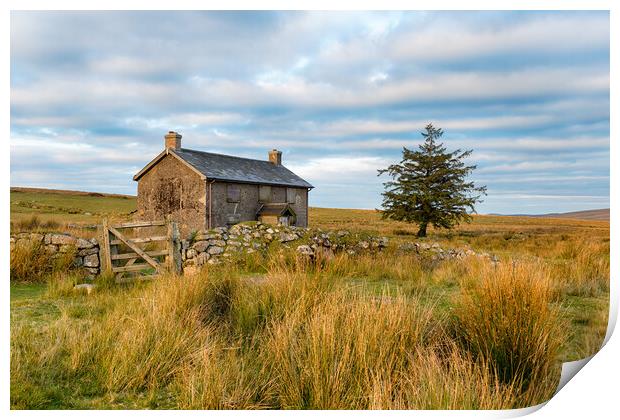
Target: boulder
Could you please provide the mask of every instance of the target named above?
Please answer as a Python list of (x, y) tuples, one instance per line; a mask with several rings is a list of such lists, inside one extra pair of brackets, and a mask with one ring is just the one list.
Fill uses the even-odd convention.
[[(99, 252), (98, 248), (94, 247), (82, 249), (77, 252), (77, 255), (80, 256), (85, 256), (89, 255), (96, 254)], [(55, 246), (53, 245), (47, 245), (50, 246)]]
[(209, 245), (212, 246), (220, 247), (224, 247), (226, 246), (226, 242), (223, 240), (213, 239), (208, 241)]
[(196, 264), (198, 265), (202, 265), (206, 263), (206, 262), (210, 257), (210, 255), (206, 252), (201, 252), (196, 258)]
[(92, 254), (84, 257), (84, 261), (83, 265), (86, 267), (92, 267), (90, 268), (99, 267), (99, 259), (98, 254)]
[(414, 244), (409, 242), (405, 242), (398, 247), (399, 250), (407, 252), (414, 251), (418, 249), (417, 244)]
[(312, 256), (314, 255), (314, 251), (310, 246), (306, 245), (301, 245), (297, 247), (297, 251), (299, 254), (308, 256)]
[(219, 246), (217, 246), (213, 245), (215, 246), (210, 246), (207, 251), (210, 255), (218, 255), (223, 253), (224, 252), (224, 248)]
[(299, 238), (298, 237), (296, 234), (292, 233), (281, 232), (280, 235), (280, 242), (284, 243), (287, 242), (293, 241)]
[(63, 234), (51, 234), (50, 237), (50, 243), (56, 245), (74, 245), (76, 242), (76, 238), (73, 237), (69, 235)]
[(80, 249), (86, 249), (95, 247), (95, 244), (94, 244), (90, 241), (80, 238), (77, 238), (76, 243), (77, 248)]
[(202, 241), (207, 241), (213, 239), (220, 239), (221, 237), (222, 236), (218, 233), (214, 232), (199, 232), (194, 238), (195, 242)]
[(191, 259), (197, 256), (198, 255), (198, 251), (194, 248), (189, 248), (191, 249), (187, 249), (186, 254), (186, 259)]
[(192, 248), (198, 252), (205, 252), (206, 250), (209, 246), (209, 241), (200, 241), (193, 244)]

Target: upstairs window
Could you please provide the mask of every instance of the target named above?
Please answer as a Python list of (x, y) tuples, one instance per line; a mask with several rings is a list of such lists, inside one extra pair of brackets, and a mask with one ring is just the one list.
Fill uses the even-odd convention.
[(286, 199), (287, 203), (293, 204), (297, 202), (296, 201), (297, 192), (295, 188), (287, 188), (286, 191)]
[(271, 186), (265, 185), (260, 185), (259, 188), (259, 202), (264, 203), (272, 202), (271, 201), (271, 196), (272, 192), (271, 190)]
[(228, 184), (227, 187), (227, 202), (232, 203), (236, 203), (240, 202), (240, 188), (238, 185), (232, 184)]

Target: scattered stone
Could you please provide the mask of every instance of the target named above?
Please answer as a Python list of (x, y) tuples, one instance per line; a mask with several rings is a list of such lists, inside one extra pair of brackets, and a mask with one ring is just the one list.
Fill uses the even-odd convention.
[(198, 255), (198, 251), (194, 248), (189, 248), (191, 249), (187, 249), (186, 254), (186, 259), (191, 259), (197, 256)]
[[(97, 254), (99, 252), (98, 248), (93, 247), (91, 248), (87, 248), (79, 250), (77, 253), (78, 256), (85, 256), (93, 254)], [(51, 246), (55, 246), (53, 245), (48, 245)]]
[(310, 246), (306, 245), (301, 245), (297, 247), (297, 252), (301, 254), (302, 255), (310, 256), (314, 256), (314, 251)]
[(213, 239), (214, 240), (209, 240), (208, 242), (210, 246), (223, 247), (227, 246), (226, 245), (226, 241), (225, 240), (221, 240)]
[(205, 252), (209, 246), (209, 241), (200, 241), (193, 244), (192, 248), (198, 252)]
[(196, 264), (198, 265), (202, 265), (206, 263), (210, 257), (210, 256), (211, 255), (206, 252), (201, 252), (196, 258)]
[(92, 248), (96, 245), (91, 242), (87, 240), (81, 238), (77, 238), (76, 243), (77, 248), (80, 249), (85, 249)]
[(210, 246), (207, 251), (210, 255), (216, 255), (221, 254), (224, 252), (224, 248), (219, 246)]
[(99, 267), (99, 259), (98, 254), (90, 254), (92, 255), (85, 256), (83, 265), (86, 267), (92, 267), (90, 268)]
[(74, 286), (74, 289), (80, 291), (84, 291), (88, 294), (90, 294), (95, 290), (96, 286), (95, 284), (85, 283), (81, 284), (79, 284)]
[(73, 237), (69, 235), (63, 234), (51, 234), (50, 237), (50, 242), (51, 244), (60, 245), (72, 245), (76, 243), (76, 238)]

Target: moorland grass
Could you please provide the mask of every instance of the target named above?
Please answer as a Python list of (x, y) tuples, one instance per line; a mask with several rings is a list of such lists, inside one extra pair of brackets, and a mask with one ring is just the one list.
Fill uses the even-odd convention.
[(310, 209), (311, 225), (325, 229), (346, 229), (390, 236), (390, 246), (376, 255), (325, 255), (313, 262), (295, 255), (294, 249), (271, 249), (267, 254), (253, 253), (222, 266), (208, 266), (193, 276), (164, 275), (154, 281), (118, 286), (109, 275), (96, 279), (97, 289), (91, 294), (75, 293), (73, 285), (84, 280), (77, 274), (43, 263), (44, 271), (35, 271), (30, 263), (44, 257), (38, 250), (20, 250), (11, 256), (11, 408), (206, 408), (479, 409), (520, 408), (550, 399), (558, 383), (560, 362), (589, 356), (599, 349), (606, 330), (609, 293), (609, 222), (476, 216), (473, 223), (448, 232), (431, 230), (429, 239), (446, 248), (467, 246), (500, 256), (498, 265), (483, 257), (438, 261), (397, 249), (403, 241), (415, 241), (407, 224), (381, 220), (375, 211)]
[[(565, 320), (556, 290), (557, 273), (533, 262), (495, 265), (477, 257), (425, 266), (415, 259), (375, 258), (372, 265), (366, 256), (334, 258), (320, 265), (276, 264), (283, 256), (272, 255), (262, 264), (267, 270), (255, 278), (243, 277), (235, 267), (208, 267), (193, 276), (163, 276), (153, 282), (127, 286), (108, 285), (90, 295), (50, 294), (49, 299), (66, 296), (59, 304), (60, 316), (36, 332), (27, 322), (12, 322), (11, 403), (14, 408), (55, 407), (86, 407), (112, 407), (122, 397), (149, 407), (194, 408), (515, 408), (537, 404), (551, 397), (556, 386), (565, 338), (562, 333)], [(459, 281), (447, 307), (439, 308), (432, 294), (445, 283)], [(346, 280), (350, 277), (371, 279), (387, 271), (385, 287), (367, 288)], [(417, 264), (410, 277), (401, 274)], [(70, 381), (80, 384), (67, 393)], [(426, 281), (436, 286), (419, 287)], [(590, 338), (594, 350), (597, 339)]]

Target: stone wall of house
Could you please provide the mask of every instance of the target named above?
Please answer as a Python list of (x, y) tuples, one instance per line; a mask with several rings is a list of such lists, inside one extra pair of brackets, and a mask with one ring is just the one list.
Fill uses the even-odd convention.
[[(223, 182), (213, 182), (210, 186), (207, 183), (207, 203), (211, 194), (212, 198), (212, 205), (211, 210), (212, 220), (211, 227), (228, 226), (241, 222), (257, 220), (256, 214), (260, 206), (259, 193), (260, 186), (255, 184), (250, 184)], [(308, 192), (306, 188), (293, 188), (294, 194), (294, 199), (290, 203), (297, 216), (296, 226), (300, 227), (308, 227), (307, 209), (308, 203)], [(271, 186), (270, 202), (279, 203), (287, 202), (287, 187)], [(229, 202), (228, 197), (228, 191), (229, 185), (239, 189), (239, 202)], [(207, 207), (207, 221), (209, 210)], [(195, 230), (201, 230), (201, 228)]]
[[(215, 227), (220, 226), (224, 226), (250, 220), (255, 220), (258, 208), (259, 192), (258, 185), (250, 184), (219, 182), (213, 182), (207, 189), (207, 194), (212, 196), (212, 206), (211, 208), (212, 222), (211, 226)], [(228, 185), (238, 188), (239, 192), (239, 202), (229, 202), (228, 197)]]
[(10, 249), (12, 250), (17, 246), (41, 246), (52, 258), (68, 254), (73, 255), (73, 267), (83, 269), (88, 277), (92, 278), (100, 273), (100, 257), (99, 253), (100, 249), (98, 241), (95, 238), (89, 239), (78, 238), (68, 234), (56, 233), (26, 233), (18, 233), (10, 235)]
[(174, 220), (178, 221), (179, 230), (182, 236), (186, 236), (193, 231), (207, 228), (207, 192), (206, 181), (202, 180), (198, 174), (174, 156), (168, 155), (155, 165), (138, 180), (138, 192), (137, 207), (139, 220), (155, 220), (164, 219), (168, 214)]

